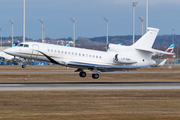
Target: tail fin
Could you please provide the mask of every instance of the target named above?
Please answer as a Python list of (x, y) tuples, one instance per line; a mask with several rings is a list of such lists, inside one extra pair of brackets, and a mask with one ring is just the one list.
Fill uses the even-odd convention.
[(142, 48), (151, 49), (153, 45), (157, 35), (159, 31), (159, 29), (153, 28), (148, 28), (149, 31), (143, 36), (135, 43), (132, 45), (137, 48)]
[(172, 53), (174, 49), (175, 44), (173, 44), (165, 51), (171, 53)]

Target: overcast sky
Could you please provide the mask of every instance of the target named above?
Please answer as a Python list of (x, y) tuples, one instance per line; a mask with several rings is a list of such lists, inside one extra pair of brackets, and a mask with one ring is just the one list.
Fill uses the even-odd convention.
[[(37, 19), (43, 19), (44, 22), (45, 34), (46, 37), (54, 38), (62, 38), (73, 37), (73, 23), (69, 18), (75, 18), (76, 24), (76, 37), (93, 37), (106, 36), (106, 22), (102, 17), (108, 17), (109, 21), (109, 36), (124, 35), (132, 35), (132, 4), (133, 0), (26, 0), (26, 37), (34, 39), (41, 39), (41, 22)], [(176, 34), (180, 34), (180, 0), (149, 0), (149, 27), (154, 27), (160, 29), (159, 35), (169, 34), (170, 36), (172, 33)], [(11, 36), (11, 24), (9, 21), (10, 19), (14, 21), (14, 36), (22, 36), (23, 0), (0, 0), (0, 27), (3, 31), (3, 36), (6, 37)], [(135, 32), (137, 35), (141, 35), (141, 21), (137, 18), (143, 16), (144, 20), (144, 33), (145, 31), (145, 18), (146, 0), (136, 0), (138, 3), (136, 7), (136, 27)], [(174, 32), (171, 30), (174, 29)]]

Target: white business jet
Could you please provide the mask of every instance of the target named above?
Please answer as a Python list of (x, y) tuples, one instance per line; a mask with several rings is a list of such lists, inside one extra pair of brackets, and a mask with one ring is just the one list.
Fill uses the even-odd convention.
[[(43, 43), (33, 42), (24, 42), (15, 47), (4, 50), (5, 53), (23, 58), (29, 59), (33, 59), (51, 62), (62, 66), (77, 68), (78, 69), (74, 72), (79, 72), (80, 77), (86, 77), (86, 72), (84, 72), (84, 69), (87, 69), (93, 71), (92, 77), (95, 79), (99, 78), (99, 73), (98, 71), (104, 72), (117, 71), (124, 71), (135, 70), (139, 68), (146, 68), (157, 65), (157, 63), (153, 60), (151, 58), (154, 52), (162, 53), (171, 55), (173, 53), (170, 53), (153, 49), (152, 50), (152, 46), (159, 31), (159, 29), (151, 28), (148, 29), (150, 30), (133, 45), (131, 46), (122, 46), (113, 44), (109, 44), (109, 49), (105, 52), (101, 51), (84, 49), (80, 48), (62, 46)], [(21, 66), (25, 68), (25, 65)], [(162, 62), (160, 65), (162, 66)]]

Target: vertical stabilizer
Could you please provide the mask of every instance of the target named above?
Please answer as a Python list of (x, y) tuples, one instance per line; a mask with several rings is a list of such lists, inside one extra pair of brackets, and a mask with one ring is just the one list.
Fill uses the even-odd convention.
[(142, 48), (151, 49), (153, 45), (157, 35), (159, 31), (159, 29), (153, 28), (148, 28), (149, 31), (143, 36), (134, 44), (132, 45), (137, 48)]

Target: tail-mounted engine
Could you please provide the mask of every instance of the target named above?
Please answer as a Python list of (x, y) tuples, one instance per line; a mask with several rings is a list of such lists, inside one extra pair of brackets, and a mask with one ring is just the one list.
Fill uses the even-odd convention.
[(125, 64), (130, 64), (137, 63), (137, 61), (132, 58), (128, 56), (120, 55), (116, 54), (114, 60), (115, 62)]

